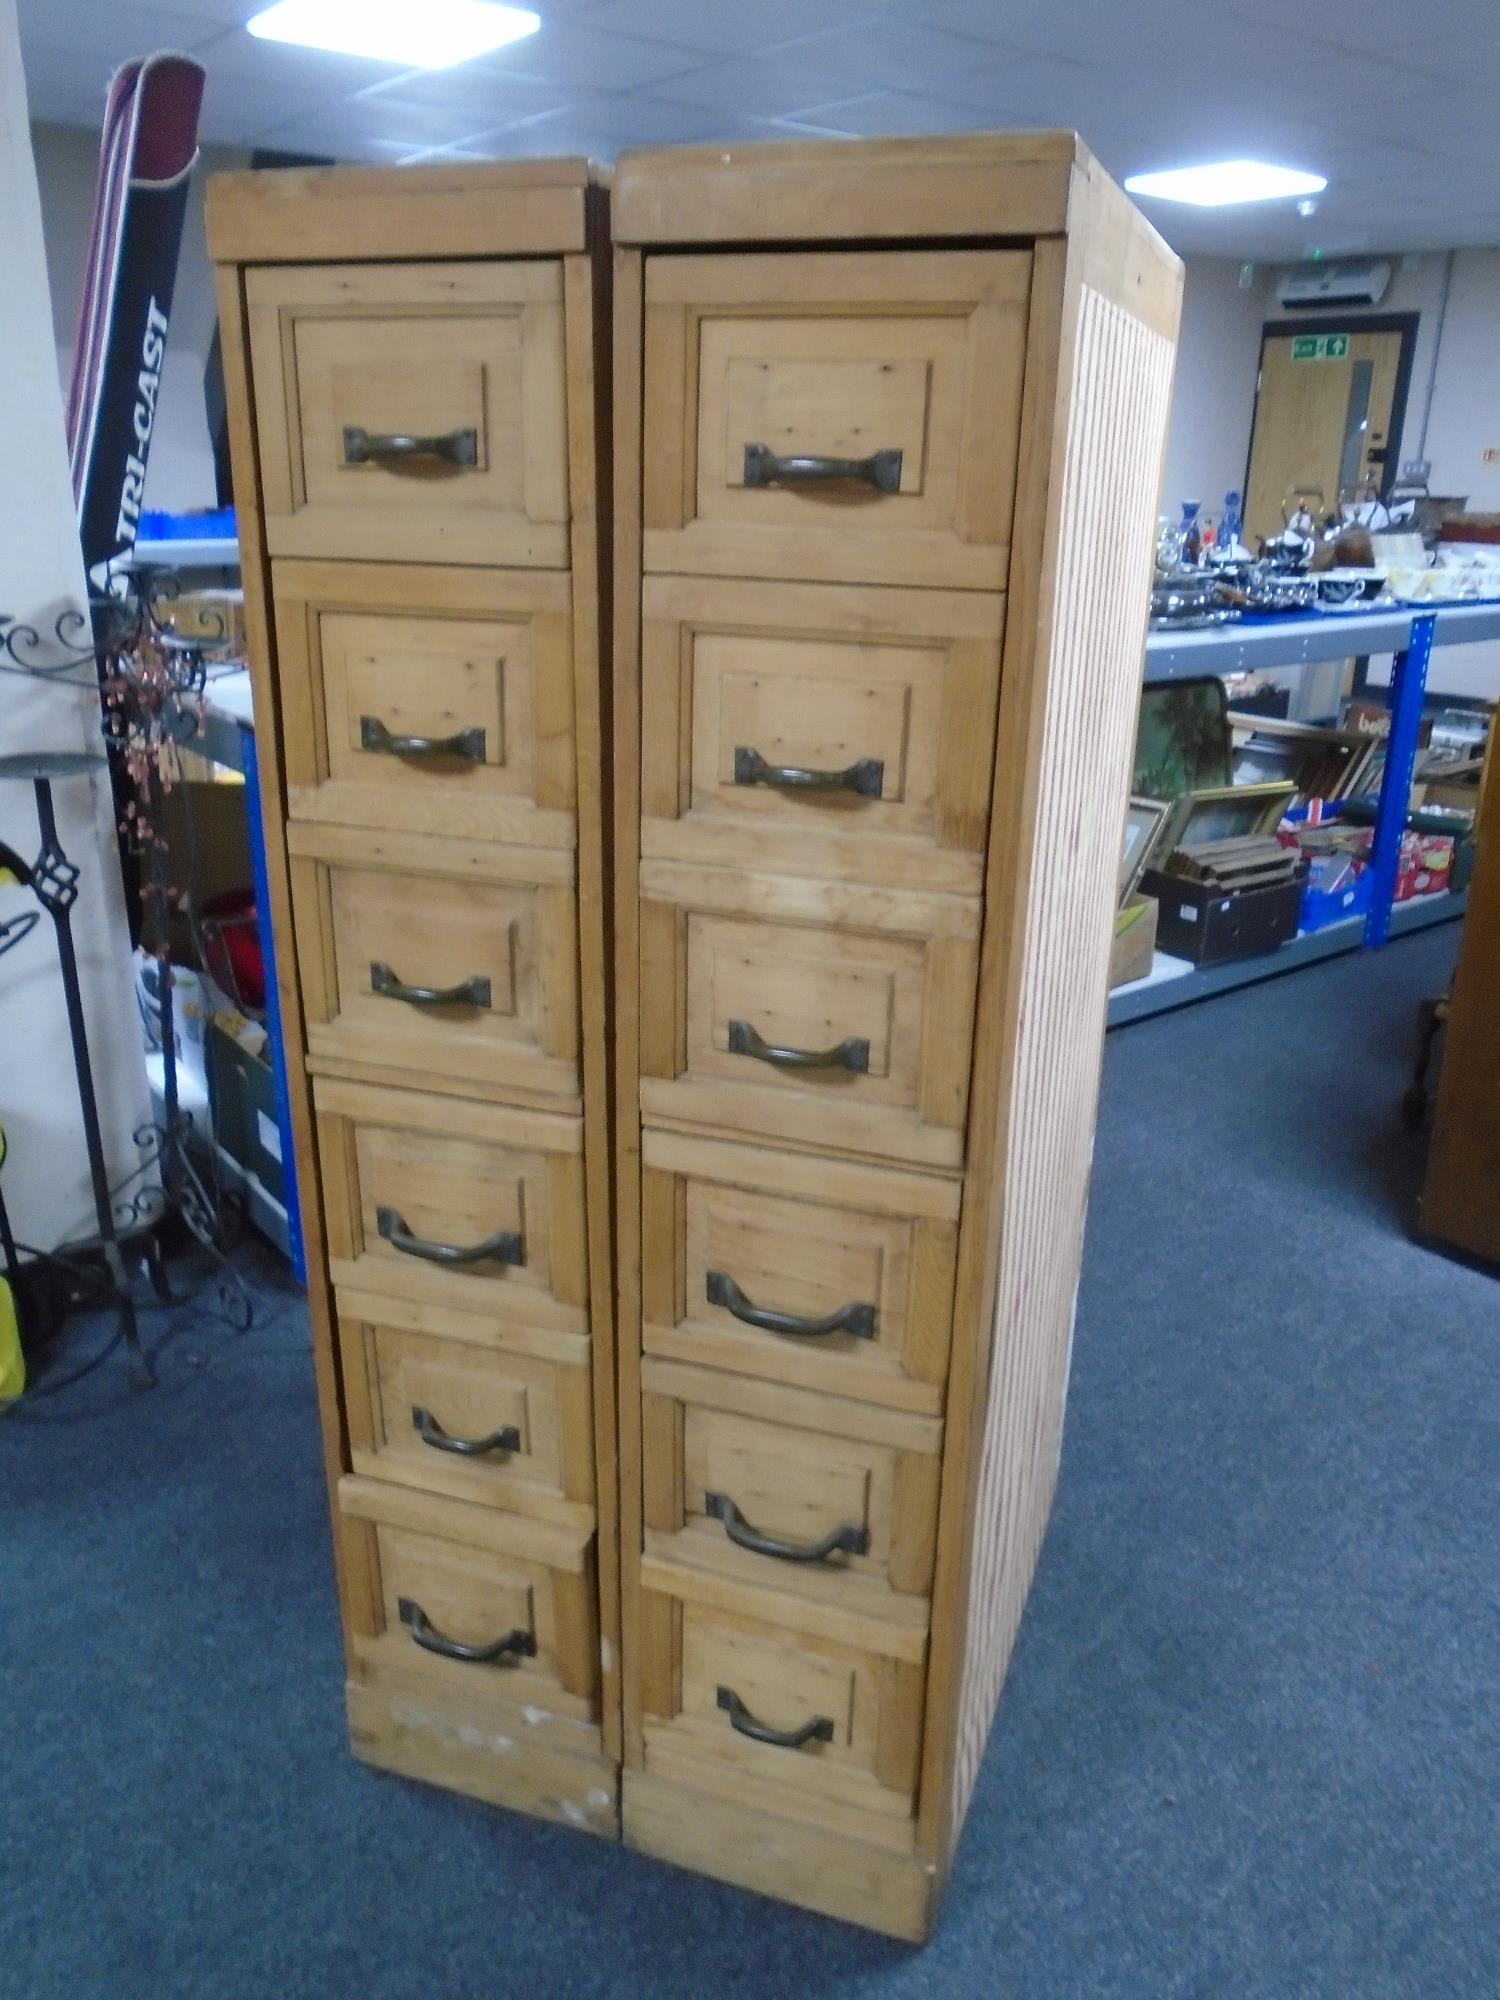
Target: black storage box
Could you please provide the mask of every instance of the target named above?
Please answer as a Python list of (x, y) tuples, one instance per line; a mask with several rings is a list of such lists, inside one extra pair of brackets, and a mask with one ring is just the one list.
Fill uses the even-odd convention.
[(1272, 952), (1297, 934), (1302, 885), (1301, 879), (1226, 894), (1218, 888), (1149, 868), (1141, 879), (1141, 891), (1159, 900), (1157, 945), (1160, 950), (1201, 967), (1232, 962)]

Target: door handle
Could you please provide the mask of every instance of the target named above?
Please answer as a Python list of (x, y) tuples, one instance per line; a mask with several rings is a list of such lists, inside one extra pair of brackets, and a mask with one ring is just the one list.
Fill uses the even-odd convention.
[(480, 1457), (495, 1452), (515, 1453), (521, 1449), (521, 1435), (517, 1426), (505, 1426), (482, 1438), (464, 1439), (448, 1434), (426, 1408), (414, 1406), (411, 1411), (412, 1424), (424, 1444), (441, 1451), (465, 1457)]
[(822, 1318), (808, 1318), (755, 1306), (732, 1278), (723, 1272), (709, 1271), (706, 1280), (707, 1302), (723, 1308), (745, 1324), (771, 1333), (800, 1338), (814, 1338), (843, 1333), (859, 1338), (874, 1338), (876, 1331), (876, 1307), (868, 1303), (852, 1303)]
[(867, 1073), (869, 1068), (869, 1043), (867, 1039), (851, 1037), (828, 1049), (812, 1051), (767, 1044), (751, 1023), (732, 1018), (728, 1023), (728, 1052), (749, 1056), (778, 1068), (793, 1070), (840, 1068), (857, 1073)]
[(731, 1726), (738, 1733), (759, 1742), (778, 1747), (798, 1749), (813, 1741), (832, 1742), (834, 1725), (831, 1718), (815, 1716), (796, 1730), (778, 1731), (757, 1720), (744, 1705), (734, 1690), (722, 1685), (716, 1691), (716, 1705), (728, 1713)]
[(465, 1005), (486, 1010), (492, 1005), (492, 987), (490, 978), (476, 975), (447, 988), (436, 988), (408, 984), (400, 980), (391, 967), (383, 962), (370, 962), (370, 981), (372, 993), (418, 1006)]
[(778, 455), (762, 443), (747, 443), (744, 448), (742, 484), (748, 488), (780, 484), (863, 483), (883, 493), (899, 492), (902, 468), (902, 450), (891, 448), (881, 449), (861, 459), (811, 454)]
[(828, 792), (847, 792), (869, 798), (879, 798), (883, 785), (884, 764), (882, 760), (866, 758), (836, 770), (771, 765), (754, 747), (737, 746), (734, 755), (734, 784), (746, 787), (762, 784), (780, 789)]
[(524, 1242), (520, 1233), (502, 1231), (475, 1245), (459, 1246), (422, 1239), (410, 1234), (400, 1213), (388, 1207), (378, 1206), (376, 1212), (378, 1234), (398, 1252), (426, 1261), (447, 1266), (460, 1266), (491, 1261), (513, 1266), (524, 1266)]
[(429, 458), (439, 459), (462, 467), (475, 467), (478, 461), (478, 433), (474, 428), (463, 428), (439, 435), (419, 435), (395, 433), (372, 433), (360, 426), (344, 426), (342, 433), (344, 463), (352, 465), (370, 463), (396, 463)]
[(469, 1663), (492, 1663), (507, 1657), (534, 1656), (537, 1649), (533, 1633), (518, 1627), (492, 1643), (473, 1645), (454, 1640), (433, 1627), (420, 1605), (413, 1600), (402, 1598), (398, 1600), (398, 1615), (416, 1644), (442, 1658)]
[(831, 1530), (816, 1542), (802, 1544), (784, 1542), (757, 1532), (746, 1521), (734, 1501), (725, 1494), (710, 1492), (705, 1495), (705, 1513), (722, 1524), (729, 1539), (738, 1546), (757, 1554), (797, 1563), (823, 1562), (836, 1553), (863, 1555), (868, 1552), (869, 1531), (862, 1526), (846, 1524)]
[(486, 733), (482, 727), (469, 727), (444, 738), (392, 733), (378, 717), (363, 714), (360, 719), (360, 748), (366, 751), (406, 757), (460, 758), (471, 763), (482, 763), (485, 757)]

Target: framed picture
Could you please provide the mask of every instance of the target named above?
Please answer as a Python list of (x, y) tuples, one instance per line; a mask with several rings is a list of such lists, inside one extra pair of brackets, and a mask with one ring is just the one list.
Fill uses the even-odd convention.
[(1255, 784), (1219, 786), (1193, 791), (1174, 801), (1152, 845), (1154, 853), (1162, 859), (1181, 846), (1274, 832), (1285, 812), (1294, 804), (1298, 791), (1294, 784), (1278, 780)]
[(1233, 739), (1233, 782), (1238, 785), (1275, 780), (1295, 783), (1303, 797), (1334, 800), (1353, 795), (1362, 788), (1361, 780), (1375, 746), (1375, 739), (1350, 731), (1231, 710), (1229, 718)]
[(1159, 799), (1173, 799), (1198, 788), (1228, 785), (1231, 781), (1228, 709), (1224, 682), (1216, 675), (1145, 686), (1142, 691), (1132, 786), (1134, 794)]
[(1127, 811), (1118, 886), (1118, 903), (1122, 907), (1129, 901), (1155, 844), (1157, 835), (1170, 811), (1170, 802), (1132, 794)]

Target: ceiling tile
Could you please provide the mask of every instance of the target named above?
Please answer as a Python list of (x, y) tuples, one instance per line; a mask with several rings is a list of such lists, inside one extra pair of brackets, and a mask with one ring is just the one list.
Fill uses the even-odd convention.
[(877, 16), (894, 0), (748, 0), (748, 4), (712, 4), (712, 0), (607, 0), (590, 11), (588, 26), (655, 38), (687, 48), (730, 54), (760, 51)]
[(527, 77), (474, 69), (472, 65), (463, 65), (451, 70), (406, 72), (386, 82), (375, 84), (358, 94), (358, 101), (375, 103), (389, 101), (450, 111), (468, 117), (474, 130), (488, 130), (565, 106), (577, 93)]
[(793, 122), (800, 128), (856, 136), (916, 136), (967, 131), (982, 128), (984, 115), (927, 97), (891, 92), (879, 92), (801, 111)]
[(659, 83), (704, 64), (704, 52), (667, 43), (595, 30), (591, 23), (556, 23), (545, 20), (537, 33), (464, 67), (497, 73), (526, 75), (567, 87), (594, 90), (627, 90)]

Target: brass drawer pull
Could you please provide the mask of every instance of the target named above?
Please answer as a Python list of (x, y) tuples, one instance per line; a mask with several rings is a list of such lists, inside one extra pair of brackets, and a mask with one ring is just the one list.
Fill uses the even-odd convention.
[(507, 1657), (534, 1656), (537, 1650), (535, 1638), (531, 1632), (518, 1627), (491, 1644), (471, 1645), (451, 1639), (434, 1628), (420, 1606), (413, 1600), (402, 1598), (398, 1600), (398, 1615), (417, 1645), (444, 1658), (468, 1663), (492, 1663)]
[(743, 1704), (734, 1690), (722, 1685), (716, 1691), (716, 1705), (728, 1713), (731, 1726), (735, 1731), (756, 1741), (778, 1747), (798, 1749), (813, 1741), (832, 1742), (834, 1722), (828, 1717), (814, 1717), (798, 1729), (787, 1731), (778, 1731), (758, 1721)]
[(772, 765), (753, 747), (737, 746), (734, 755), (734, 784), (746, 787), (761, 784), (781, 789), (827, 792), (847, 792), (869, 798), (879, 798), (883, 785), (883, 760), (864, 758), (838, 771)]
[(419, 1006), (440, 1006), (463, 1005), (484, 1009), (491, 1007), (492, 991), (490, 978), (477, 975), (448, 988), (434, 988), (407, 984), (399, 979), (390, 966), (382, 962), (372, 962), (370, 966), (371, 993)]
[(425, 1261), (448, 1266), (460, 1266), (489, 1261), (515, 1266), (524, 1266), (524, 1241), (518, 1232), (502, 1231), (475, 1245), (458, 1246), (421, 1239), (409, 1233), (400, 1212), (380, 1205), (376, 1211), (378, 1233), (396, 1251)]
[(505, 1426), (480, 1439), (465, 1439), (448, 1434), (426, 1408), (413, 1407), (411, 1412), (412, 1424), (424, 1444), (440, 1451), (466, 1457), (478, 1457), (499, 1451), (514, 1453), (520, 1450), (522, 1440), (517, 1426)]
[(858, 1073), (867, 1073), (869, 1068), (869, 1043), (867, 1039), (851, 1037), (826, 1050), (810, 1051), (767, 1044), (751, 1024), (742, 1020), (731, 1019), (728, 1024), (728, 1052), (749, 1056), (778, 1068), (795, 1070), (839, 1068)]
[(744, 446), (743, 483), (745, 487), (762, 487), (775, 483), (791, 484), (837, 482), (862, 482), (883, 493), (899, 492), (902, 469), (901, 449), (883, 448), (864, 458), (843, 458), (809, 454), (780, 457), (764, 444), (748, 443)]
[(344, 426), (342, 433), (344, 463), (351, 464), (407, 462), (416, 459), (437, 458), (458, 466), (475, 467), (478, 461), (478, 434), (474, 428), (457, 429), (446, 434), (425, 436), (393, 433), (371, 433), (359, 426)]
[(459, 758), (472, 763), (482, 763), (485, 757), (486, 733), (482, 727), (469, 727), (447, 737), (393, 734), (378, 717), (362, 715), (360, 719), (360, 746), (363, 751), (409, 757)]
[(743, 1323), (764, 1331), (799, 1338), (814, 1338), (843, 1333), (859, 1338), (874, 1338), (876, 1331), (876, 1307), (867, 1303), (852, 1303), (823, 1318), (807, 1318), (753, 1305), (731, 1277), (721, 1272), (709, 1271), (706, 1280), (706, 1294), (708, 1303), (724, 1308)]
[(705, 1511), (708, 1517), (721, 1522), (729, 1539), (738, 1546), (757, 1554), (795, 1563), (819, 1563), (838, 1553), (864, 1555), (868, 1551), (869, 1537), (867, 1529), (856, 1525), (843, 1525), (831, 1530), (816, 1542), (803, 1544), (784, 1542), (762, 1534), (749, 1526), (733, 1500), (724, 1494), (710, 1492), (705, 1495)]

